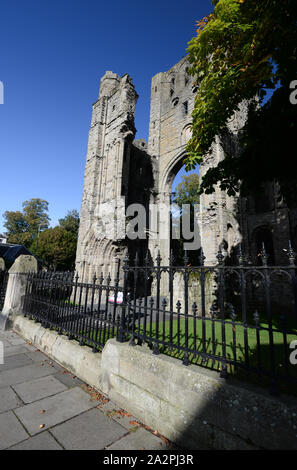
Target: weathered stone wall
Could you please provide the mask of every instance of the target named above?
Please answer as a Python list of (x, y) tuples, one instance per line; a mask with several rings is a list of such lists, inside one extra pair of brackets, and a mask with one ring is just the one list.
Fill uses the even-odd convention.
[[(193, 304), (195, 303), (197, 307), (197, 315), (202, 316), (202, 296), (200, 279), (198, 275), (194, 273), (191, 273), (188, 282), (188, 312), (191, 316), (193, 312)], [(216, 300), (216, 287), (215, 276), (212, 274), (206, 273), (204, 284), (204, 299), (205, 315), (210, 317), (210, 310)], [(181, 273), (175, 273), (173, 283), (173, 299), (174, 311), (176, 311), (176, 305), (179, 301), (181, 305), (181, 313), (185, 313), (185, 284), (183, 276)]]
[[(112, 253), (116, 250), (110, 240), (100, 234), (100, 226), (98, 226), (98, 205), (107, 202), (113, 203), (115, 198), (119, 193), (122, 183), (122, 168), (125, 142), (124, 135), (128, 132), (135, 132), (133, 122), (133, 113), (136, 103), (137, 95), (127, 75), (121, 78), (112, 72), (107, 72), (101, 80), (99, 98), (93, 105), (92, 121), (89, 136), (88, 149), (85, 169), (84, 184), (80, 218), (80, 223), (76, 261), (76, 268), (81, 280), (88, 282), (97, 270), (104, 267), (104, 274), (112, 269)], [(122, 95), (126, 96), (131, 95), (131, 102), (132, 110), (126, 110), (126, 102), (122, 102)]]
[[(197, 90), (192, 77), (188, 75), (187, 70), (189, 63), (186, 56), (167, 72), (157, 74), (152, 80), (151, 93), (150, 125), (149, 132), (148, 150), (149, 154), (156, 157), (158, 169), (156, 174), (155, 185), (156, 194), (154, 203), (170, 203), (170, 198), (174, 177), (182, 166), (186, 153), (186, 144), (191, 136), (191, 125), (195, 94)], [(211, 265), (217, 262), (216, 256), (219, 247), (223, 242), (228, 240), (228, 249), (241, 241), (241, 235), (235, 213), (234, 207), (237, 203), (236, 198), (232, 198), (226, 195), (218, 186), (213, 195), (201, 195), (198, 218), (198, 223), (201, 243), (206, 257), (205, 263)], [(208, 168), (216, 165), (224, 156), (222, 144), (217, 138), (209, 153), (200, 167), (199, 172), (202, 178)], [(237, 133), (245, 121), (247, 109), (247, 103), (242, 103), (240, 110), (236, 112), (228, 124), (229, 132), (235, 142)], [(163, 263), (167, 265), (170, 249), (170, 239), (150, 240), (150, 250), (154, 258), (160, 248)], [(234, 151), (239, 151), (234, 144)]]
[[(245, 250), (255, 263), (259, 249), (257, 245), (257, 232), (264, 229), (271, 234), (271, 238), (273, 249), (273, 259), (271, 264), (280, 265), (287, 265), (288, 259), (285, 250), (288, 250), (288, 242), (290, 239), (296, 252), (297, 250), (297, 209), (293, 208), (289, 209), (280, 192), (280, 189), (276, 183), (267, 183), (263, 187), (261, 193), (255, 193), (244, 199), (242, 211), (244, 215), (243, 226), (242, 228), (245, 234)], [(263, 239), (262, 241), (266, 242), (266, 250), (270, 248), (267, 245), (267, 241)]]
[(125, 196), (124, 207), (129, 202), (139, 202), (134, 193), (141, 194), (139, 187), (148, 191), (152, 184), (152, 173), (151, 164), (143, 146), (138, 143), (135, 147), (132, 143), (136, 130), (134, 126), (134, 115), (136, 102), (138, 97), (130, 77), (126, 73), (122, 78), (111, 72), (106, 72), (100, 83), (99, 99), (93, 106), (93, 110), (85, 172), (84, 185), (76, 262), (76, 270), (83, 282), (92, 282), (93, 275), (102, 272), (105, 276), (110, 272), (112, 279), (115, 274), (117, 259), (123, 259), (126, 253), (127, 245), (122, 234), (124, 227), (118, 228), (121, 223), (126, 224), (120, 218), (119, 198)]

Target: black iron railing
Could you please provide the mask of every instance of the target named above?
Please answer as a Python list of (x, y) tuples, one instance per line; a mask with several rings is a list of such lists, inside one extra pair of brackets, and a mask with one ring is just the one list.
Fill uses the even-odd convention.
[(273, 394), (280, 388), (286, 391), (295, 389), (297, 381), (297, 367), (292, 360), (292, 342), (297, 340), (297, 286), (295, 254), (289, 244), (287, 266), (269, 266), (264, 245), (260, 254), (261, 265), (254, 266), (246, 262), (239, 247), (237, 264), (228, 265), (220, 250), (217, 257), (218, 263), (214, 266), (205, 266), (202, 251), (199, 266), (190, 266), (186, 253), (183, 266), (175, 266), (171, 255), (168, 265), (164, 266), (159, 254), (154, 265), (148, 255), (140, 267), (137, 258), (131, 263), (127, 257), (123, 266), (118, 265), (115, 279), (94, 276), (92, 284), (79, 282), (79, 278), (69, 274), (40, 273), (28, 275), (24, 313), (47, 327), (52, 328), (93, 347), (93, 351), (101, 350), (108, 339), (115, 336), (118, 341), (130, 341), (131, 345), (147, 343), (155, 354), (163, 353), (179, 358), (186, 366), (193, 363), (220, 371), (222, 377), (232, 375), (269, 386)]
[(98, 280), (95, 274), (91, 284), (80, 282), (77, 274), (74, 278), (73, 273), (56, 273), (43, 272), (39, 273), (29, 273), (28, 278), (24, 306), (24, 314), (47, 328), (54, 329), (60, 334), (66, 334), (69, 338), (78, 340), (80, 344), (92, 346), (94, 352), (101, 350), (108, 339), (116, 335), (118, 323), (116, 318), (118, 308), (117, 300), (122, 290), (119, 286), (119, 272), (113, 286), (111, 283), (111, 279), (108, 275), (105, 281), (101, 274)]
[(287, 388), (295, 389), (297, 381), (297, 366), (292, 362), (290, 345), (297, 340), (297, 301), (295, 254), (289, 242), (288, 263), (284, 266), (268, 266), (268, 256), (263, 245), (259, 257), (261, 261), (256, 267), (248, 263), (239, 246), (236, 265), (227, 265), (220, 249), (217, 256), (218, 262), (216, 266), (204, 266), (204, 255), (201, 251), (200, 266), (190, 266), (186, 252), (183, 266), (175, 266), (172, 254), (167, 266), (163, 265), (159, 254), (154, 266), (147, 255), (143, 266), (139, 266), (137, 256), (132, 265), (127, 259), (124, 268), (124, 303), (119, 337), (123, 340), (127, 336), (132, 344), (148, 343), (154, 354), (164, 353), (180, 358), (185, 366), (194, 363), (218, 370), (223, 378), (231, 374), (241, 378), (246, 377), (255, 382), (269, 385), (271, 392), (276, 393), (279, 384), (285, 383)]

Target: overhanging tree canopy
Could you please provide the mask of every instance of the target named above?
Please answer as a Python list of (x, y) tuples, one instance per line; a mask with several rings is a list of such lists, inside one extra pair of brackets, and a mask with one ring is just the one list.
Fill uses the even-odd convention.
[(282, 187), (285, 195), (289, 197), (289, 189), (297, 182), (293, 169), (297, 167), (290, 150), (291, 145), (295, 146), (297, 118), (297, 106), (290, 102), (291, 82), (297, 78), (297, 0), (216, 0), (213, 13), (198, 23), (197, 36), (190, 41), (188, 50), (191, 67), (189, 71), (195, 78), (199, 87), (195, 101), (193, 115), (193, 136), (187, 147), (189, 154), (185, 161), (186, 169), (190, 170), (203, 161), (216, 136), (224, 133), (226, 124), (243, 100), (251, 100), (258, 95), (261, 103), (268, 89), (274, 90), (271, 98), (262, 108), (252, 105), (247, 122), (240, 136), (241, 151), (240, 158), (226, 153), (225, 158), (218, 166), (208, 170), (200, 186), (200, 192), (212, 193), (216, 182), (232, 196), (240, 187), (246, 193), (266, 180), (278, 180)]

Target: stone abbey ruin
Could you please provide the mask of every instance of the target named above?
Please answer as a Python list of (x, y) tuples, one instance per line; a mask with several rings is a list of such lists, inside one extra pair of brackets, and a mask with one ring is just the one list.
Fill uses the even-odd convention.
[[(144, 261), (145, 253), (149, 253), (151, 259), (155, 260), (159, 250), (163, 265), (168, 265), (170, 251), (170, 213), (164, 219), (158, 218), (153, 231), (149, 229), (141, 239), (130, 240), (126, 237), (108, 236), (97, 229), (101, 222), (98, 207), (106, 205), (104, 219), (110, 229), (117, 221), (117, 203), (123, 195), (126, 208), (132, 204), (142, 204), (148, 212), (150, 204), (170, 206), (173, 179), (182, 167), (186, 152), (186, 144), (191, 135), (191, 118), (196, 90), (193, 79), (187, 72), (189, 66), (188, 59), (184, 58), (166, 72), (159, 73), (152, 78), (151, 91), (149, 133), (148, 143), (143, 139), (134, 140), (135, 135), (134, 114), (138, 96), (129, 74), (121, 76), (107, 70), (101, 80), (98, 100), (93, 104), (93, 108), (85, 170), (76, 265), (76, 270), (82, 282), (92, 282), (93, 273), (114, 274), (118, 260), (122, 260), (129, 253), (131, 260), (138, 253), (140, 266)], [(225, 258), (231, 260), (236, 248), (240, 243), (246, 258), (256, 265), (263, 241), (271, 264), (287, 263), (286, 249), (290, 239), (296, 252), (297, 232), (297, 209), (289, 210), (279, 193), (277, 185), (272, 183), (265, 186), (261, 194), (252, 195), (247, 198), (230, 197), (217, 186), (213, 194), (202, 194), (196, 218), (199, 232), (199, 242), (203, 249), (205, 259), (204, 264), (209, 266), (217, 264), (217, 254), (220, 247)], [(199, 170), (201, 178), (209, 167), (216, 165), (224, 156), (224, 146), (238, 153), (237, 134), (245, 121), (247, 113), (247, 103), (243, 103), (227, 125), (228, 130), (226, 140), (217, 138)], [(169, 233), (164, 239), (160, 233)]]

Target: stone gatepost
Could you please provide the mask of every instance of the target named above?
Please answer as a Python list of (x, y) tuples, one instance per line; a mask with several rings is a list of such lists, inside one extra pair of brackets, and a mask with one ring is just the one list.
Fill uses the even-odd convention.
[(0, 259), (0, 271), (4, 271), (5, 269), (5, 262), (3, 258), (1, 256)]
[(9, 274), (4, 305), (2, 312), (0, 314), (0, 330), (9, 329), (12, 325), (14, 318), (18, 315), (23, 314), (23, 305), (25, 294), (27, 275), (30, 272), (37, 272), (37, 261), (32, 255), (20, 255), (9, 270)]

